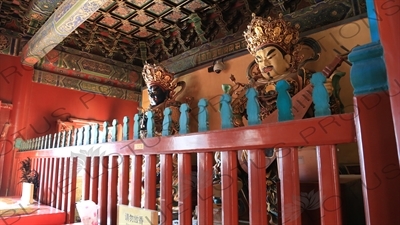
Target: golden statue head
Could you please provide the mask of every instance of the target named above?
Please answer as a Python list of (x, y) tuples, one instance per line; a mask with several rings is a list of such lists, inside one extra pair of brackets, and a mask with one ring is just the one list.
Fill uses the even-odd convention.
[(247, 48), (250, 53), (255, 57), (257, 51), (262, 48), (272, 45), (277, 47), (284, 51), (287, 54), (293, 54), (293, 47), (298, 43), (299, 39), (299, 25), (292, 26), (290, 22), (285, 21), (281, 13), (277, 19), (273, 19), (270, 17), (265, 18), (257, 17), (253, 12), (251, 22), (247, 27), (247, 29), (244, 33), (244, 38), (247, 43)]
[(162, 65), (149, 64), (145, 62), (142, 72), (143, 77), (149, 92), (149, 98), (151, 106), (156, 106), (163, 102), (169, 97), (171, 91), (175, 89), (177, 85), (173, 82), (174, 80), (174, 75), (166, 70)]
[(145, 63), (142, 72), (143, 77), (147, 87), (148, 87), (156, 85), (160, 87), (165, 90), (171, 90), (174, 88), (173, 81), (174, 79), (174, 75), (166, 70), (163, 66), (154, 64), (150, 64), (146, 62)]
[(253, 12), (251, 21), (246, 30), (244, 33), (244, 38), (247, 43), (247, 49), (255, 58), (255, 60), (263, 76), (267, 79), (274, 79), (289, 72), (293, 69), (297, 60), (297, 56), (299, 36), (298, 26), (291, 26), (290, 22), (285, 22), (281, 13), (277, 19), (257, 17)]

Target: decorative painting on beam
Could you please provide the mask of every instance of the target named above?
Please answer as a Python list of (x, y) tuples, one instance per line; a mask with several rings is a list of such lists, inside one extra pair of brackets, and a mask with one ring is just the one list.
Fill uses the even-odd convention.
[(104, 4), (105, 0), (80, 1), (74, 0), (69, 0), (64, 2), (29, 41), (27, 45), (23, 49), (21, 59), (23, 64), (32, 66), (35, 64), (44, 56), (65, 39), (65, 38)]
[(105, 85), (83, 80), (71, 77), (61, 75), (45, 71), (35, 70), (33, 77), (33, 82), (59, 87), (81, 91), (86, 92), (102, 95), (106, 97), (113, 97), (122, 99), (126, 100), (139, 102), (141, 99), (141, 93), (139, 92), (128, 90), (121, 88)]
[(244, 40), (239, 40), (226, 45), (221, 47), (215, 48), (211, 50), (199, 53), (197, 56), (197, 61), (196, 59), (197, 64), (201, 64), (217, 58), (225, 56), (229, 54), (233, 54), (237, 52), (241, 51), (246, 48), (246, 44)]
[(124, 63), (113, 62), (109, 60), (107, 63), (97, 60), (56, 50), (52, 50), (40, 61), (36, 64), (35, 68), (40, 70), (78, 78), (113, 86), (127, 89), (141, 91), (141, 81), (139, 72), (135, 71), (133, 67), (129, 65), (121, 65)]

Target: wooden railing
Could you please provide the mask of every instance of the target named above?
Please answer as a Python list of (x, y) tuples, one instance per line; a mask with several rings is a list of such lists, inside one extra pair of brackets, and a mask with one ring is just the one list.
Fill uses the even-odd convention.
[[(192, 199), (192, 169), (191, 154), (197, 153), (197, 212), (199, 224), (213, 224), (213, 157), (215, 152), (221, 152), (222, 224), (238, 224), (238, 177), (237, 151), (248, 149), (249, 216), (250, 224), (268, 224), (266, 197), (266, 166), (264, 148), (277, 148), (280, 185), (281, 224), (301, 224), (299, 174), (297, 146), (317, 146), (321, 220), (322, 224), (341, 224), (340, 199), (335, 144), (355, 142), (356, 137), (353, 114), (345, 114), (267, 124), (260, 124), (258, 117), (258, 104), (254, 97), (248, 97), (248, 117), (250, 126), (234, 128), (231, 119), (230, 96), (226, 94), (221, 97), (221, 130), (208, 131), (207, 101), (203, 99), (199, 101), (198, 133), (188, 133), (188, 107), (185, 103), (181, 106), (180, 135), (169, 136), (171, 123), (169, 108), (164, 112), (163, 137), (153, 137), (153, 128), (152, 113), (148, 112), (147, 139), (139, 139), (139, 115), (134, 116), (134, 140), (127, 140), (109, 143), (92, 142), (93, 137), (91, 132), (84, 133), (81, 143), (93, 144), (53, 148), (38, 147), (36, 151), (28, 151), (33, 146), (24, 147), (16, 156), (18, 162), (29, 157), (33, 159), (35, 169), (39, 171), (40, 177), (39, 202), (67, 211), (66, 223), (74, 222), (76, 186), (78, 168), (82, 168), (84, 172), (83, 178), (82, 199), (91, 199), (100, 206), (99, 213), (101, 224), (116, 224), (117, 205), (122, 204), (156, 210), (156, 174), (157, 154), (160, 161), (160, 224), (171, 224), (173, 219), (172, 204), (172, 174), (173, 170), (172, 159), (173, 154), (178, 154), (178, 177), (179, 205), (178, 218), (180, 224), (191, 224), (194, 205)], [(285, 108), (279, 108), (281, 114), (291, 110), (288, 103)], [(144, 205), (141, 205), (142, 184), (145, 197)], [(128, 130), (125, 126), (123, 136), (128, 137)], [(145, 162), (143, 173), (142, 168), (143, 158)], [(16, 182), (14, 190), (19, 190)], [(19, 177), (18, 170), (14, 176)]]

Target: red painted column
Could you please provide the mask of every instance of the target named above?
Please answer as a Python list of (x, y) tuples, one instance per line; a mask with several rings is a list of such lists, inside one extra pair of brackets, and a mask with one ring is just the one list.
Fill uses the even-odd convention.
[(281, 220), (283, 225), (301, 225), (301, 205), (299, 204), (300, 190), (299, 175), (298, 154), (298, 150), (295, 148), (280, 148), (277, 154), (277, 159), (280, 182), (280, 194), (281, 216)]
[(354, 98), (355, 110), (355, 115), (359, 117), (355, 121), (356, 123), (357, 137), (359, 148), (360, 162), (363, 185), (364, 206), (367, 224), (400, 224), (400, 215), (398, 207), (400, 200), (399, 190), (400, 190), (399, 166), (397, 158), (396, 145), (392, 118), (392, 114), (390, 110), (390, 100), (385, 92), (376, 93), (359, 96)]
[[(21, 65), (19, 57), (10, 57), (10, 59), (5, 67), (2, 66), (1, 74), (4, 79), (14, 79), (13, 96), (12, 100), (13, 108), (10, 114), (10, 120), (11, 126), (7, 136), (7, 143), (14, 143), (15, 139), (19, 138), (26, 139), (27, 115), (29, 111), (26, 107), (29, 100), (29, 95), (32, 83), (33, 68)], [(15, 153), (16, 149), (9, 146), (10, 148), (4, 156), (4, 164), (2, 174), (3, 174), (1, 182), (0, 196), (9, 196), (15, 193), (11, 186), (18, 177), (11, 176), (12, 172), (18, 169), (19, 165), (15, 165), (14, 162)]]
[(389, 87), (389, 93), (394, 126), (397, 145), (397, 149), (399, 161), (400, 163), (400, 65), (399, 61), (400, 57), (400, 43), (398, 38), (400, 37), (400, 31), (398, 28), (398, 24), (400, 20), (400, 1), (389, 1), (375, 0), (375, 5), (378, 21), (378, 25), (380, 36), (380, 40), (384, 50), (384, 57), (386, 65), (388, 83)]
[(351, 81), (354, 88), (354, 112), (361, 171), (366, 221), (367, 225), (382, 224), (400, 224), (400, 215), (398, 207), (400, 200), (399, 189), (400, 191), (400, 173), (396, 142), (390, 101), (392, 101), (387, 91), (387, 84), (385, 64), (382, 57), (383, 51), (381, 44), (378, 42), (374, 42), (355, 48), (349, 55), (349, 59), (353, 64), (350, 74)]

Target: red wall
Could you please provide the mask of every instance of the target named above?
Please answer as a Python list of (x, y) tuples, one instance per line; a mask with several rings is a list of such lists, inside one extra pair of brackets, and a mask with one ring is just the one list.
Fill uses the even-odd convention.
[(35, 137), (56, 132), (56, 123), (57, 119), (65, 120), (68, 117), (72, 117), (84, 119), (89, 119), (103, 121), (107, 120), (110, 124), (113, 119), (117, 119), (118, 123), (122, 123), (123, 117), (128, 115), (132, 127), (133, 116), (137, 111), (138, 103), (136, 102), (89, 93), (41, 84), (37, 83), (33, 83), (29, 96), (30, 100), (28, 106), (29, 112), (27, 112), (28, 119), (27, 130), (27, 137)]
[(17, 68), (11, 64), (9, 63), (13, 58), (18, 59), (20, 58), (15, 57), (8, 57), (0, 54), (0, 100), (8, 103), (12, 101), (12, 92), (14, 84), (14, 72)]
[[(68, 89), (53, 86), (30, 82), (30, 87), (23, 90), (27, 91), (28, 101), (24, 115), (27, 122), (24, 128), (25, 138), (29, 139), (47, 134), (56, 132), (56, 122), (58, 118), (64, 120), (69, 116), (84, 119), (89, 119), (112, 122), (113, 119), (117, 119), (120, 124), (124, 116), (129, 116), (131, 128), (134, 114), (137, 113), (138, 103), (111, 97)], [(20, 66), (20, 57), (15, 57), (4, 55), (0, 55), (0, 101), (14, 104), (14, 110), (18, 110), (18, 103), (13, 101), (14, 79), (16, 75), (20, 79), (25, 79), (32, 76), (32, 68)], [(1, 121), (8, 120), (5, 118), (1, 118)]]
[[(13, 92), (14, 80), (15, 71), (17, 71), (17, 67), (13, 65), (13, 60), (11, 59), (19, 59), (16, 57), (7, 57), (3, 55), (0, 54), (0, 101), (3, 103), (12, 103), (12, 96)], [(9, 118), (10, 110), (0, 109), (0, 132), (1, 132), (5, 123), (8, 122)]]
[(26, 139), (37, 137), (56, 132), (57, 127), (56, 124), (57, 119), (65, 119), (69, 116), (84, 119), (89, 119), (112, 122), (113, 118), (122, 123), (123, 116), (130, 116), (130, 128), (132, 128), (134, 114), (137, 113), (138, 102), (129, 101), (83, 92), (36, 83), (32, 82), (33, 68), (21, 66), (20, 57), (14, 57), (0, 54), (0, 100), (6, 103), (12, 103), (14, 109), (7, 113), (0, 112), (1, 131), (5, 122), (10, 120), (11, 126), (7, 135), (6, 140), (1, 140), (0, 145), (0, 196), (7, 194), (8, 186), (12, 179), (18, 179), (10, 176), (13, 165), (14, 153), (11, 143), (18, 137)]
[[(25, 102), (21, 101), (16, 101), (16, 99), (22, 99), (20, 90), (24, 90), (28, 88), (27, 82), (22, 82), (31, 79), (32, 73), (32, 69), (22, 67), (20, 63), (20, 58), (4, 55), (0, 55), (0, 98), (4, 101), (13, 105), (13, 110), (8, 113), (10, 114), (2, 114), (2, 122), (10, 121), (11, 125), (9, 129), (6, 137), (1, 139), (0, 152), (0, 196), (4, 195), (8, 193), (8, 186), (11, 180), (10, 176), (12, 168), (14, 156), (13, 145), (13, 141), (16, 135), (12, 135), (18, 130), (18, 125), (15, 118), (17, 118), (23, 110), (16, 112), (17, 108), (23, 108)], [(22, 118), (21, 122), (24, 122), (22, 117)], [(1, 129), (2, 129), (4, 124), (3, 123)]]

